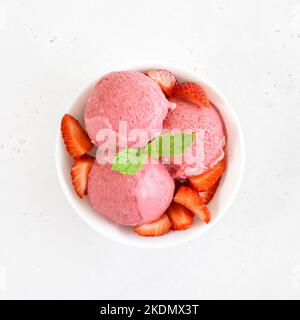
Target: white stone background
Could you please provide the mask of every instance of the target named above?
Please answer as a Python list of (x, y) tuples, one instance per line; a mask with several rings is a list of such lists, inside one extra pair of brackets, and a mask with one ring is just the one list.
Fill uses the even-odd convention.
[[(65, 1), (0, 0), (0, 88), (1, 92), (0, 113), (1, 120), (0, 161), (0, 297), (4, 299), (18, 298), (147, 299), (235, 299), (300, 298), (300, 180), (300, 0), (188, 0)], [(57, 181), (54, 164), (54, 149), (55, 135), (62, 113), (84, 87), (97, 77), (103, 66), (140, 62), (147, 60), (170, 61), (198, 71), (215, 84), (231, 100), (240, 119), (246, 137), (247, 159), (245, 176), (238, 197), (222, 221), (201, 238), (174, 248), (149, 250), (126, 247), (106, 239), (90, 229), (69, 206)]]

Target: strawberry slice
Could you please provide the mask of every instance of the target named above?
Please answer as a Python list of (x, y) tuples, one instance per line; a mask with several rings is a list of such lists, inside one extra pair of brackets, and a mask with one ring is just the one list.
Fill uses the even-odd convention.
[(207, 224), (210, 222), (211, 218), (211, 214), (208, 208), (204, 206), (198, 211), (200, 212), (196, 215)]
[(161, 218), (151, 223), (136, 227), (134, 231), (141, 236), (148, 237), (161, 236), (169, 232), (171, 228), (172, 225), (170, 220), (166, 213)]
[(82, 197), (87, 194), (87, 188), (88, 176), (92, 167), (95, 158), (92, 157), (88, 155), (84, 155), (83, 157), (77, 160), (75, 160), (71, 170), (72, 183), (77, 194), (80, 198), (84, 198)]
[(192, 176), (188, 178), (193, 188), (198, 191), (207, 191), (213, 188), (214, 184), (215, 185), (222, 175), (226, 168), (226, 162), (225, 157), (224, 159), (219, 162), (218, 162), (216, 166), (197, 176)]
[(92, 149), (93, 145), (91, 141), (86, 132), (75, 118), (70, 115), (66, 114), (63, 118), (61, 124), (61, 130), (64, 141), (66, 148), (69, 153), (74, 159), (78, 159)]
[(173, 202), (168, 209), (167, 213), (171, 221), (172, 225), (172, 230), (185, 230), (189, 228), (193, 225), (194, 215), (193, 213), (186, 208), (178, 204)]
[(206, 223), (208, 224), (209, 223), (211, 219), (211, 215), (209, 211), (205, 206), (202, 199), (198, 193), (198, 192), (191, 188), (186, 186), (182, 186), (177, 192), (173, 200), (175, 202), (185, 207), (195, 214), (202, 220)]
[(200, 195), (203, 201), (204, 205), (207, 205), (211, 201), (214, 196), (217, 189), (219, 185), (220, 180), (219, 179), (212, 188), (207, 191), (201, 192), (200, 191)]
[(195, 104), (200, 107), (209, 107), (210, 103), (208, 98), (203, 88), (199, 85), (195, 83), (191, 82), (185, 82), (180, 84), (176, 84), (173, 89), (173, 96), (184, 99), (190, 102)]
[(145, 75), (149, 76), (150, 78), (158, 83), (164, 93), (167, 97), (171, 97), (173, 88), (176, 85), (177, 81), (176, 77), (170, 72), (166, 70), (161, 70), (157, 69), (155, 70), (151, 70), (145, 73)]

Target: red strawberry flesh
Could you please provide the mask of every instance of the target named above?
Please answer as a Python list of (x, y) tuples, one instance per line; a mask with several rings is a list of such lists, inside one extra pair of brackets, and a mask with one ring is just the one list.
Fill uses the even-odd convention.
[(177, 80), (175, 76), (170, 72), (166, 70), (158, 69), (154, 69), (156, 70), (151, 70), (145, 73), (148, 76), (153, 80), (157, 82), (167, 97), (171, 97), (174, 86), (177, 84)]
[(209, 223), (211, 219), (211, 216), (209, 210), (205, 208), (203, 201), (198, 192), (191, 188), (186, 186), (182, 186), (177, 192), (173, 200), (175, 202), (187, 208), (201, 219), (207, 223)]
[(93, 147), (92, 143), (86, 132), (75, 118), (70, 115), (66, 114), (63, 118), (61, 124), (61, 130), (65, 145), (68, 152), (74, 159), (78, 159), (85, 154), (90, 151)]
[(185, 83), (176, 84), (172, 90), (173, 96), (179, 98), (184, 99), (200, 107), (210, 107), (210, 103), (208, 98), (204, 90), (199, 84), (191, 82), (183, 82)]
[(135, 228), (134, 229), (135, 232), (141, 236), (148, 237), (152, 237), (161, 236), (169, 232), (171, 228), (172, 225), (170, 220), (167, 214), (164, 214), (161, 218), (155, 221), (148, 224), (142, 225)]
[(84, 155), (82, 158), (75, 160), (71, 170), (72, 183), (77, 194), (80, 198), (83, 198), (87, 193), (87, 187), (88, 177), (94, 161), (95, 159), (92, 157), (88, 155)]
[(185, 230), (189, 228), (193, 225), (194, 215), (191, 211), (184, 207), (178, 204), (173, 202), (170, 206), (167, 212), (172, 224), (172, 230)]
[(207, 191), (213, 188), (214, 184), (215, 185), (222, 175), (226, 168), (226, 160), (224, 157), (224, 159), (217, 163), (216, 166), (197, 176), (193, 176), (189, 177), (190, 184), (191, 184), (194, 189), (200, 192)]

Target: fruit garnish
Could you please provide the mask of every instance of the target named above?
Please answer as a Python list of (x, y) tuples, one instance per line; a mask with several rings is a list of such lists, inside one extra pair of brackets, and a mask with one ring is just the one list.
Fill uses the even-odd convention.
[(72, 183), (77, 194), (80, 198), (84, 198), (82, 197), (87, 194), (87, 187), (88, 177), (93, 164), (95, 158), (92, 157), (88, 155), (84, 155), (82, 158), (75, 160), (71, 170)]
[(184, 99), (190, 102), (195, 104), (200, 107), (209, 107), (210, 103), (208, 98), (204, 90), (201, 86), (196, 83), (190, 82), (183, 82), (185, 83), (176, 84), (173, 89), (172, 92), (173, 92), (173, 96), (176, 97)]
[(66, 148), (69, 153), (74, 159), (78, 159), (85, 154), (90, 151), (93, 147), (93, 145), (87, 133), (76, 119), (70, 115), (66, 114), (63, 118), (61, 124), (61, 130), (64, 141)]
[(173, 201), (185, 207), (195, 214), (196, 215), (207, 224), (210, 222), (211, 218), (210, 212), (209, 211), (205, 206), (202, 199), (196, 190), (193, 189), (187, 186), (181, 186), (180, 188), (175, 195)]
[(192, 176), (188, 178), (193, 188), (198, 191), (207, 191), (211, 189), (215, 185), (222, 175), (226, 168), (226, 162), (225, 157), (224, 159), (220, 161), (211, 169), (210, 169), (203, 173), (197, 176)]
[(172, 230), (185, 230), (189, 228), (193, 225), (194, 215), (191, 211), (179, 204), (173, 202), (170, 206), (167, 211), (167, 213), (172, 224)]
[(206, 206), (203, 206), (199, 211), (199, 213), (197, 213), (197, 216), (207, 224), (210, 222), (211, 218), (211, 214), (209, 210)]
[(176, 85), (177, 81), (176, 77), (170, 72), (166, 70), (162, 70), (159, 69), (155, 70), (151, 70), (145, 73), (145, 75), (149, 76), (150, 78), (158, 83), (164, 93), (167, 97), (171, 97), (172, 95), (173, 87)]
[(200, 195), (203, 201), (204, 205), (206, 205), (211, 201), (214, 196), (219, 184), (219, 180), (220, 181), (219, 179), (212, 188), (207, 191), (200, 192)]
[(170, 231), (172, 225), (170, 220), (167, 214), (164, 214), (161, 218), (155, 221), (148, 224), (142, 225), (135, 228), (134, 229), (135, 232), (141, 236), (148, 237), (162, 236)]

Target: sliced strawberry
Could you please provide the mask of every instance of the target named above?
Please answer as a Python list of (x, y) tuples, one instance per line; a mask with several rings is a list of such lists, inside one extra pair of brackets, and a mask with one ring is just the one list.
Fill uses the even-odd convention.
[(75, 160), (71, 170), (72, 183), (76, 192), (81, 199), (84, 195), (87, 194), (87, 188), (88, 176), (92, 167), (95, 158), (92, 157), (88, 155), (84, 155), (83, 157), (77, 160)]
[(170, 72), (166, 70), (163, 70), (157, 69), (155, 70), (151, 70), (145, 73), (145, 75), (149, 76), (150, 78), (158, 83), (163, 91), (167, 97), (171, 97), (173, 88), (176, 85), (177, 81), (176, 77)]
[(207, 205), (212, 199), (213, 198), (216, 191), (219, 185), (219, 181), (221, 180), (218, 180), (216, 184), (210, 189), (207, 191), (200, 192), (200, 195), (203, 201), (204, 205)]
[(205, 208), (203, 201), (198, 192), (191, 188), (186, 186), (182, 186), (177, 192), (173, 200), (175, 202), (185, 207), (195, 214), (201, 219), (207, 223), (209, 223), (211, 219), (211, 216), (209, 210)]
[(207, 224), (210, 222), (211, 218), (211, 214), (208, 208), (204, 206), (198, 211), (197, 216)]
[(219, 162), (218, 162), (216, 166), (197, 176), (193, 176), (189, 177), (189, 180), (194, 189), (198, 191), (207, 191), (211, 189), (215, 185), (222, 175), (226, 168), (226, 162), (225, 157), (224, 159)]
[(169, 232), (171, 228), (172, 225), (170, 220), (166, 213), (161, 218), (151, 223), (136, 227), (134, 231), (141, 236), (148, 237), (161, 236)]
[(193, 225), (194, 215), (193, 213), (186, 208), (178, 204), (173, 202), (168, 209), (167, 213), (171, 221), (172, 225), (172, 230), (185, 230), (189, 228)]
[(173, 89), (173, 96), (184, 99), (201, 107), (209, 107), (210, 103), (208, 98), (203, 88), (199, 85), (195, 83), (191, 82), (185, 82), (180, 84), (176, 84)]
[(66, 114), (63, 118), (61, 124), (61, 130), (64, 141), (66, 148), (69, 153), (74, 159), (78, 159), (92, 149), (93, 145), (90, 139), (85, 131), (80, 124), (75, 118), (70, 115)]

